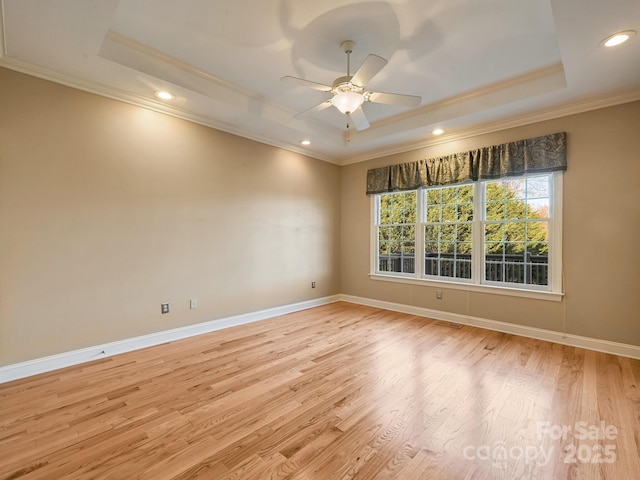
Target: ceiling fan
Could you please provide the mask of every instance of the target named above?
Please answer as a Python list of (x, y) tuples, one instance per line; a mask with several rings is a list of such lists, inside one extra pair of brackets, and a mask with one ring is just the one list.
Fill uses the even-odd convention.
[(362, 108), (364, 102), (398, 105), (410, 107), (417, 107), (421, 101), (421, 96), (365, 91), (366, 84), (387, 64), (387, 60), (379, 56), (372, 54), (368, 56), (358, 70), (351, 76), (350, 71), (350, 57), (355, 43), (350, 40), (345, 40), (340, 45), (347, 55), (347, 75), (337, 78), (331, 86), (291, 76), (285, 76), (280, 79), (287, 83), (310, 88), (332, 94), (331, 98), (297, 115), (299, 117), (326, 109), (332, 106), (336, 107), (340, 112), (347, 115), (357, 130), (363, 130), (371, 126)]

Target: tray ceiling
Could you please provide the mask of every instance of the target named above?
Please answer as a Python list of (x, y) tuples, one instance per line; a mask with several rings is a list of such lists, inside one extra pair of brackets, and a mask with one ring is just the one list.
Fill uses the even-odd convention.
[[(344, 164), (472, 134), (632, 100), (640, 99), (640, 37), (609, 50), (599, 44), (604, 37), (621, 30), (640, 30), (640, 3), (636, 0), (523, 0), (371, 1), (329, 0), (322, 2), (291, 0), (218, 0), (214, 2), (155, 0), (2, 0), (2, 30), (4, 41), (0, 65), (170, 114), (250, 138), (340, 164)], [(347, 127), (348, 118), (333, 107), (298, 119), (297, 114), (329, 98), (327, 93), (286, 84), (279, 79), (286, 74), (329, 85), (346, 72), (346, 56), (339, 43), (348, 39), (356, 42), (351, 58), (351, 73), (373, 52), (389, 62), (370, 82), (366, 89), (422, 96), (422, 103), (416, 108), (368, 103), (362, 106), (372, 126), (360, 131)], [(170, 90), (176, 97), (167, 103), (154, 97), (155, 90)], [(438, 126), (446, 130), (441, 138), (430, 133)], [(299, 143), (305, 138), (312, 142), (306, 148)]]

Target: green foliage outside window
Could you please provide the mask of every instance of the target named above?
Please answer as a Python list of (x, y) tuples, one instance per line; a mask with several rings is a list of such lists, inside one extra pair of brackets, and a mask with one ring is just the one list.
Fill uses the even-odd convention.
[[(379, 267), (381, 270), (408, 273), (415, 273), (415, 254), (416, 250), (415, 239), (415, 226), (417, 218), (416, 198), (417, 196), (415, 191), (401, 193), (385, 194), (380, 196), (379, 221), (378, 233), (379, 255), (382, 260)], [(400, 256), (399, 260), (390, 256)], [(387, 255), (387, 259), (382, 258)]]
[[(464, 279), (472, 279), (473, 225), (483, 229), (483, 243), (475, 247), (483, 249), (483, 269), (486, 281), (546, 285), (548, 269), (551, 180), (550, 174), (534, 177), (489, 181), (482, 184), (466, 184), (379, 195), (378, 222), (378, 271), (415, 273), (415, 256), (417, 251), (424, 255), (423, 274)], [(424, 249), (416, 246), (416, 228), (424, 228)], [(474, 193), (484, 195), (481, 212), (474, 212)], [(418, 218), (418, 201), (424, 202), (423, 218)], [(474, 222), (474, 216), (483, 218), (482, 223)]]
[(549, 182), (548, 177), (535, 177), (530, 179), (490, 182), (486, 183), (486, 212), (485, 241), (486, 253), (521, 254), (526, 252), (532, 255), (548, 255), (548, 238)]

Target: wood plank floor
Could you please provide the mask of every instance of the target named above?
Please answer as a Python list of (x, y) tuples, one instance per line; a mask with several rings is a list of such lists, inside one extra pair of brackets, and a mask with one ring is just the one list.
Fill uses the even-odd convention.
[(341, 302), (175, 342), (0, 385), (0, 479), (307, 479), (626, 479), (640, 479), (640, 361), (469, 327), (455, 328), (424, 318)]

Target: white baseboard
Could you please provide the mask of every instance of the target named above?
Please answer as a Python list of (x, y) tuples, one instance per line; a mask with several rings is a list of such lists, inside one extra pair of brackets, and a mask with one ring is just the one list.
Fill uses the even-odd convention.
[(482, 328), (577, 347), (636, 359), (640, 359), (640, 347), (636, 346), (553, 331), (481, 318), (355, 296), (341, 294), (216, 320), (159, 332), (105, 344), (0, 367), (0, 383), (6, 382), (90, 361), (219, 330), (262, 320), (338, 301), (342, 301), (374, 307)]
[(136, 337), (96, 346), (81, 349), (0, 367), (0, 383), (6, 382), (98, 359), (153, 346), (231, 327), (254, 322), (335, 302), (340, 300), (340, 295), (336, 295), (235, 316), (210, 321)]
[(575, 335), (554, 331), (492, 320), (460, 314), (451, 313), (419, 307), (342, 294), (338, 297), (343, 301), (426, 317), (437, 320), (446, 321), (532, 338), (592, 350), (636, 359), (640, 359), (640, 346), (631, 345)]

